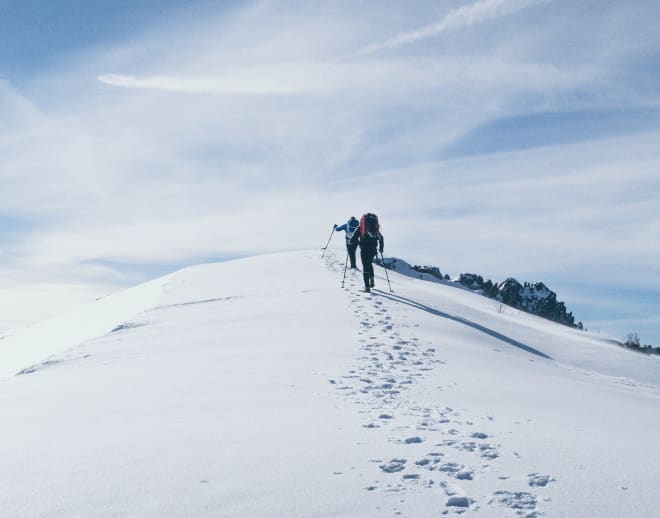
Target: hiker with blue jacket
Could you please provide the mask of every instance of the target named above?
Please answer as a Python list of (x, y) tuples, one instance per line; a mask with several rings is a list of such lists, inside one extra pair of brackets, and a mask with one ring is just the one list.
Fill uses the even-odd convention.
[(357, 231), (360, 224), (358, 220), (352, 216), (345, 224), (338, 226), (335, 223), (334, 227), (335, 231), (345, 231), (346, 247), (350, 261), (351, 269), (356, 269), (356, 251), (358, 244), (357, 235)]

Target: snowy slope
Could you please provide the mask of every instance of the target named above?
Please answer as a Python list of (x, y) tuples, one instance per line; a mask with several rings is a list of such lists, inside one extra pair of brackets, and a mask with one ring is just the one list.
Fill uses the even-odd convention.
[(359, 273), (349, 272), (346, 291), (339, 288), (344, 264), (332, 255), (321, 261), (315, 252), (297, 252), (193, 267), (101, 300), (85, 308), (0, 341), (0, 499), (3, 515), (20, 517), (155, 516), (433, 516), (465, 512), (479, 516), (654, 516), (659, 507), (660, 360), (627, 352), (594, 336), (511, 309), (467, 291), (389, 273), (394, 293), (388, 292), (382, 269), (377, 268), (378, 293), (361, 294)]

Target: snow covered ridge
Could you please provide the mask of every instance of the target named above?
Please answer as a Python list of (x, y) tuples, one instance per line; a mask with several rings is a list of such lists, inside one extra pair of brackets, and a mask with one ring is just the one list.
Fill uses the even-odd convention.
[(452, 283), (460, 285), (486, 297), (496, 300), (520, 310), (542, 317), (555, 322), (579, 329), (583, 329), (583, 325), (580, 321), (576, 324), (572, 312), (568, 312), (564, 303), (557, 300), (557, 294), (551, 290), (543, 282), (521, 284), (514, 278), (508, 278), (501, 283), (494, 283), (489, 279), (485, 281), (481, 275), (470, 273), (462, 273), (455, 281), (451, 281), (449, 275), (441, 273), (438, 267), (432, 266), (412, 266), (404, 260), (397, 258), (385, 258), (385, 267), (406, 275), (435, 282)]
[(345, 269), (344, 259), (330, 250), (322, 260), (316, 250), (271, 255), (192, 267), (105, 298), (78, 311), (0, 340), (0, 391), (0, 514), (1, 518), (176, 517), (358, 518), (460, 516), (481, 518), (652, 517), (660, 506), (658, 459), (660, 455), (660, 358), (631, 354), (597, 336), (519, 311), (447, 281), (431, 283), (390, 271), (391, 293), (383, 269), (376, 266), (376, 289), (363, 293), (361, 272)]

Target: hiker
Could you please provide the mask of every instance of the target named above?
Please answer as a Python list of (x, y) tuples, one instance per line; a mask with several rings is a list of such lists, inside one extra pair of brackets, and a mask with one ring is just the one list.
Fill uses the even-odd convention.
[(350, 261), (351, 269), (356, 269), (356, 250), (358, 245), (356, 231), (361, 223), (353, 216), (344, 224), (340, 226), (334, 225), (335, 231), (345, 231), (346, 247)]
[(374, 277), (373, 260), (378, 250), (382, 255), (384, 247), (384, 239), (380, 231), (380, 227), (377, 216), (371, 213), (367, 213), (362, 216), (360, 223), (360, 228), (357, 234), (359, 235), (358, 239), (361, 252), (361, 259), (363, 267), (363, 275), (365, 286), (365, 292), (370, 292), (370, 288), (374, 286)]

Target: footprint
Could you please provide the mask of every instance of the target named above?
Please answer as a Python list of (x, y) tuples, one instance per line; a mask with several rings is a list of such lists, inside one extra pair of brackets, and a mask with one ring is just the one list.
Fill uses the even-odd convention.
[(492, 460), (499, 457), (499, 452), (492, 446), (488, 444), (479, 445), (480, 454), (482, 458), (484, 458)]
[(392, 459), (389, 463), (383, 464), (379, 466), (381, 470), (387, 473), (394, 473), (402, 471), (405, 469), (405, 465), (408, 461), (405, 459)]
[(463, 469), (462, 469), (452, 475), (457, 479), (460, 480), (473, 480), (474, 478), (474, 472), (473, 470), (469, 468), (463, 467)]
[[(497, 505), (515, 510), (520, 517), (531, 518), (537, 516), (535, 512), (537, 504), (536, 497), (530, 493), (524, 492), (498, 491), (493, 494), (493, 498), (488, 503)], [(529, 513), (526, 511), (532, 511), (533, 513)]]
[(537, 473), (532, 473), (528, 475), (528, 482), (529, 486), (536, 487), (545, 487), (550, 482), (556, 481), (557, 480), (549, 475), (541, 475)]
[(461, 450), (469, 452), (474, 452), (477, 448), (477, 444), (473, 442), (467, 442), (465, 443), (461, 443), (459, 447)]
[(467, 509), (470, 505), (470, 499), (465, 496), (452, 496), (447, 499), (446, 506), (449, 507), (454, 507), (463, 508)]

